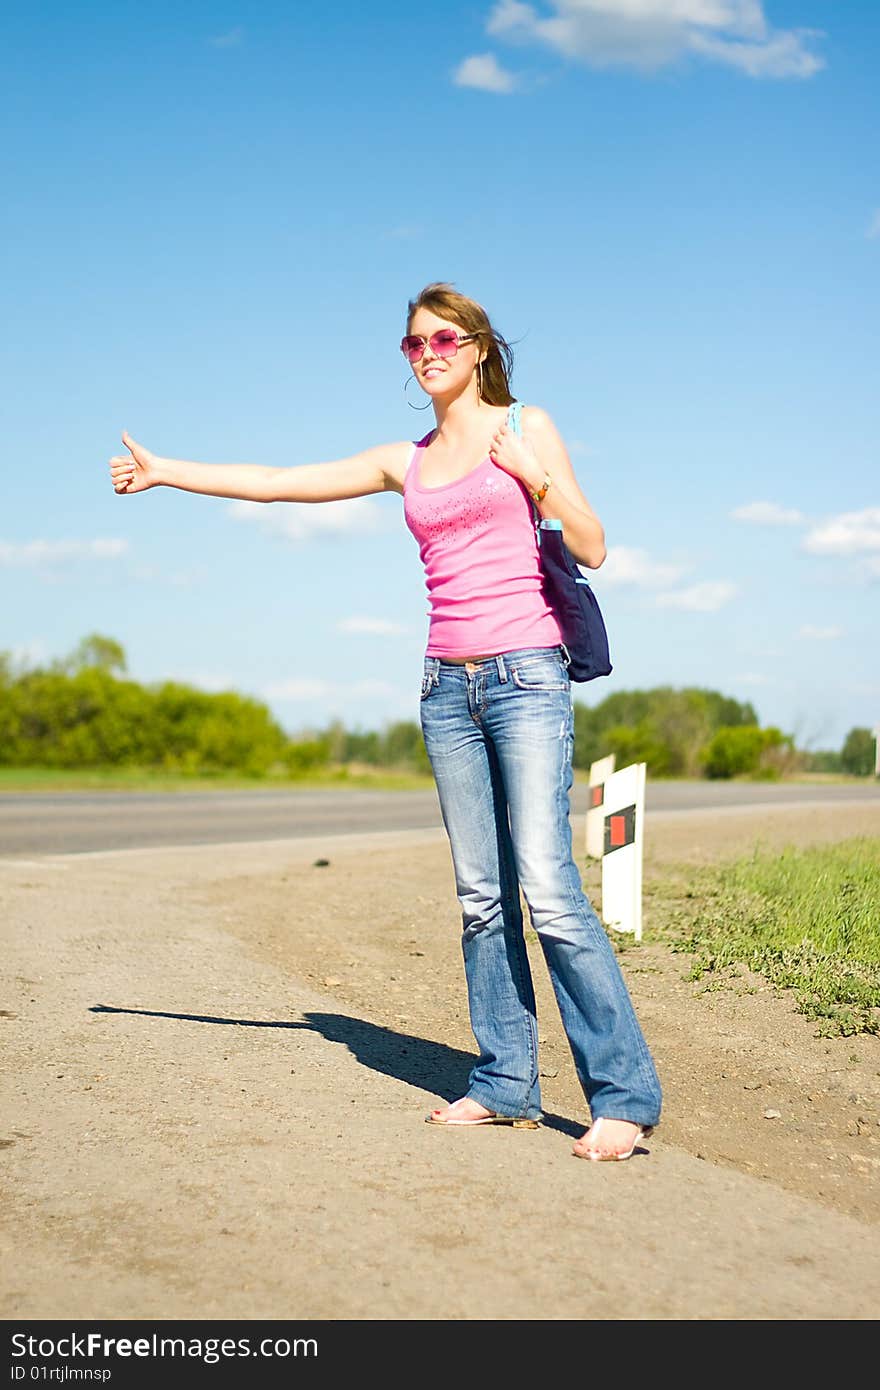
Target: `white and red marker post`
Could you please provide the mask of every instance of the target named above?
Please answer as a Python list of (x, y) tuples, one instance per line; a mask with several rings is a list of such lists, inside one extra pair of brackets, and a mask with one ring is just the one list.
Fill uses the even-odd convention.
[(646, 763), (632, 765), (612, 774), (604, 783), (604, 839), (602, 861), (602, 916), (605, 924), (621, 931), (633, 933), (637, 941), (642, 938), (642, 875), (643, 835)]
[(613, 774), (615, 766), (615, 755), (612, 754), (593, 762), (590, 767), (589, 780), (589, 802), (586, 817), (586, 853), (589, 858), (601, 859), (604, 852), (604, 783)]

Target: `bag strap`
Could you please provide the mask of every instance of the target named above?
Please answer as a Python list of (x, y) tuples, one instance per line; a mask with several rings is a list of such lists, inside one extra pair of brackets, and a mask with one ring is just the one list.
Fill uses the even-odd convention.
[[(522, 437), (521, 412), (524, 404), (516, 399), (508, 408), (507, 422), (510, 427), (518, 436)], [(533, 500), (529, 496), (529, 501), (538, 544), (540, 547), (541, 539), (540, 531), (541, 523), (541, 516)]]

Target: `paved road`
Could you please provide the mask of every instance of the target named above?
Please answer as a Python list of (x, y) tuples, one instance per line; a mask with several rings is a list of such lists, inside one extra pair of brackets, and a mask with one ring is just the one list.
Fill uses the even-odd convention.
[[(141, 793), (41, 793), (0, 795), (0, 856), (238, 842), (377, 831), (439, 827), (441, 823), (435, 791), (388, 792), (365, 789), (332, 788), (257, 792)], [(648, 785), (647, 810), (661, 812), (750, 805), (761, 806), (863, 800), (876, 804), (880, 797), (880, 784), (768, 784), (692, 782), (659, 782)], [(579, 783), (572, 796), (573, 813), (582, 814), (587, 806), (587, 787)]]

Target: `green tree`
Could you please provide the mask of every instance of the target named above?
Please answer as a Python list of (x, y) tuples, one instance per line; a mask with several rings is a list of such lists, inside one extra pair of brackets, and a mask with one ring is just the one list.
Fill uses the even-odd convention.
[(356, 731), (347, 733), (344, 746), (344, 761), (377, 765), (381, 762), (382, 754), (382, 735), (376, 730), (366, 732)]
[(671, 765), (671, 752), (669, 746), (658, 733), (655, 722), (645, 717), (636, 726), (616, 725), (607, 730), (604, 735), (606, 752), (615, 756), (617, 766), (622, 767), (639, 762), (645, 762), (652, 776), (667, 776), (674, 770)]
[(575, 766), (586, 768), (596, 759), (613, 752), (619, 761), (646, 761), (650, 775), (657, 776), (697, 776), (701, 774), (703, 749), (717, 729), (757, 724), (757, 716), (751, 704), (739, 702), (714, 691), (696, 687), (676, 688), (665, 686), (652, 689), (616, 692), (590, 709), (576, 699), (574, 706), (575, 734)]
[(841, 751), (841, 766), (845, 772), (859, 776), (868, 776), (873, 773), (875, 765), (875, 753), (874, 736), (868, 728), (856, 727), (849, 731)]
[(184, 771), (220, 771), (236, 769), (255, 775), (263, 775), (275, 764), (285, 761), (288, 740), (264, 704), (232, 692), (209, 694), (175, 682), (165, 682), (152, 692), (153, 704), (149, 729), (145, 730), (149, 762)]
[(391, 725), (386, 732), (384, 740), (383, 759), (386, 765), (398, 767), (407, 767), (420, 771), (429, 771), (429, 763), (421, 731), (420, 726), (412, 721), (401, 721)]
[(329, 742), (323, 738), (291, 740), (284, 751), (283, 760), (290, 776), (295, 777), (303, 776), (312, 771), (327, 766), (330, 760)]
[(154, 766), (186, 771), (219, 771), (237, 769), (257, 776), (284, 764), (289, 741), (264, 704), (231, 692), (214, 695), (172, 682), (148, 688), (113, 673), (126, 664), (123, 648), (111, 639), (95, 634), (83, 640), (69, 657), (47, 669), (27, 670), (17, 676), (7, 654), (0, 661), (0, 763), (13, 766), (90, 767), (110, 764)]
[(807, 772), (820, 773), (837, 773), (842, 771), (841, 751), (818, 749), (803, 753), (804, 767)]
[(124, 649), (115, 639), (94, 633), (82, 639), (72, 653), (62, 661), (60, 669), (75, 673), (88, 668), (98, 668), (110, 672), (124, 673), (127, 669), (127, 661)]
[(776, 727), (760, 728), (756, 724), (731, 727), (723, 727), (716, 732), (704, 750), (703, 763), (706, 777), (718, 779), (747, 775), (773, 777), (780, 775), (781, 763), (778, 754), (779, 750), (794, 748), (791, 740)]
[(121, 682), (100, 667), (90, 667), (69, 676), (58, 670), (26, 672), (16, 683), (13, 695), (13, 737), (0, 748), (0, 760), (13, 765), (40, 765), (56, 767), (96, 766), (105, 763), (128, 763), (140, 761), (139, 729), (149, 707), (149, 699), (142, 687), (133, 682)]

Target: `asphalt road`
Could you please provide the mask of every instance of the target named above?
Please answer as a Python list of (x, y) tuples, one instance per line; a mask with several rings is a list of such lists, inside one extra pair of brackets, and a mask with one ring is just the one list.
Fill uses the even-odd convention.
[[(435, 791), (386, 791), (344, 788), (321, 789), (180, 793), (58, 793), (0, 794), (0, 856), (84, 852), (119, 849), (288, 839), (351, 833), (439, 827), (441, 823)], [(687, 782), (659, 782), (647, 785), (647, 811), (657, 813), (750, 805), (759, 806), (864, 800), (866, 804), (880, 801), (880, 784), (782, 784)], [(572, 813), (583, 814), (587, 806), (587, 786), (578, 783), (572, 794)]]

